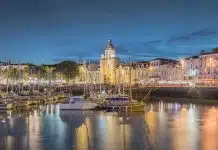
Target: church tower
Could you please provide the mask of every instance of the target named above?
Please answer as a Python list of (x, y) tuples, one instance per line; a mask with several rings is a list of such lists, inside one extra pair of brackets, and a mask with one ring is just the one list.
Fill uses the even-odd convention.
[(116, 57), (116, 53), (115, 46), (113, 44), (111, 38), (106, 45), (105, 47), (104, 54), (101, 55), (100, 64), (100, 79), (101, 83), (111, 84), (115, 84), (116, 80), (116, 68), (119, 66), (120, 62), (118, 57)]

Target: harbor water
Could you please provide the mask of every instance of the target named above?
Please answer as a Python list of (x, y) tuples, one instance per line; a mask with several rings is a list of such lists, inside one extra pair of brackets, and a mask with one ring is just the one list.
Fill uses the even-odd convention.
[(18, 112), (0, 112), (0, 150), (148, 150), (218, 150), (218, 107), (214, 106), (201, 105), (157, 102), (158, 103), (148, 104), (145, 107), (145, 112), (119, 113), (115, 112), (93, 111), (59, 111), (59, 105), (48, 105), (26, 111)]

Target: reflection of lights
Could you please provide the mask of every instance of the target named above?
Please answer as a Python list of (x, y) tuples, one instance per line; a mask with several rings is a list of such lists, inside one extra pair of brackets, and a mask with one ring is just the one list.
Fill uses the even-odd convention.
[(58, 106), (57, 104), (55, 109), (57, 114), (60, 114), (59, 104)]
[(87, 130), (85, 124), (83, 124), (78, 128), (76, 134), (77, 132), (76, 139), (76, 147), (79, 149), (77, 150), (82, 149), (88, 149), (88, 140), (89, 142), (88, 137), (88, 135)]
[(160, 102), (159, 107), (159, 111), (162, 112), (164, 111), (164, 103), (162, 102)]
[(175, 103), (175, 108), (174, 106), (176, 112), (177, 110), (178, 112), (179, 106), (179, 104), (177, 103)]
[(187, 109), (183, 107), (182, 106), (181, 111), (186, 112), (187, 110)]
[(123, 122), (123, 118), (121, 117), (119, 117), (119, 121), (122, 122)]
[(151, 104), (150, 111), (148, 112), (153, 112), (153, 104)]
[(5, 123), (7, 121), (4, 119), (2, 119), (2, 123)]
[(50, 114), (53, 115), (54, 113), (54, 105), (52, 105), (54, 104), (50, 105), (51, 110)]
[(168, 109), (172, 109), (173, 108), (173, 104), (169, 103), (167, 105)]
[(50, 113), (49, 112), (49, 105), (47, 105), (46, 108), (46, 114)]
[(193, 126), (194, 120), (196, 116), (195, 117), (195, 112), (192, 106), (191, 104), (189, 111), (188, 110), (190, 124), (188, 125)]
[(218, 130), (217, 121), (218, 121), (217, 118), (217, 109), (214, 107), (210, 108), (209, 109), (206, 113), (206, 114), (203, 119), (204, 119), (204, 123), (202, 129), (204, 129), (200, 131), (202, 131), (202, 137), (204, 142), (202, 146), (202, 149), (205, 150), (217, 150), (217, 140), (218, 136), (216, 131)]

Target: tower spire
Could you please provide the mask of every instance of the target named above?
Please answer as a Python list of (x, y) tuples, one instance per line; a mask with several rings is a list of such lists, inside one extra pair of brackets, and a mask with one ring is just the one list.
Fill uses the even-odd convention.
[(112, 43), (112, 38), (111, 33), (109, 33), (108, 38), (108, 43)]

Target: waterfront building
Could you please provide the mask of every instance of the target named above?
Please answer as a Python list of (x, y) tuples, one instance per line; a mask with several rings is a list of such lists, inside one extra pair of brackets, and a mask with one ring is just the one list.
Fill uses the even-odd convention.
[(186, 80), (190, 80), (194, 81), (198, 80), (198, 79), (200, 72), (200, 57), (198, 56), (193, 56), (186, 58), (183, 60), (184, 78)]
[(150, 62), (148, 61), (138, 61), (140, 62), (135, 62), (134, 65), (134, 70), (135, 74), (134, 83), (137, 84), (142, 85), (146, 85), (150, 83), (149, 76), (149, 70)]
[(218, 78), (218, 48), (215, 48), (214, 50), (213, 48), (211, 52), (206, 52), (202, 51), (199, 57), (200, 68), (199, 81), (202, 82), (206, 83), (210, 83), (214, 84), (215, 82), (217, 85), (218, 81), (217, 82)]
[[(150, 61), (150, 66), (149, 70), (150, 70), (149, 74), (149, 78), (152, 82), (167, 81), (171, 81), (172, 79), (176, 79), (180, 80), (181, 75), (178, 75), (177, 72), (180, 73), (182, 72), (178, 71), (181, 69), (178, 67), (179, 63), (177, 60), (168, 59), (164, 58), (157, 58)], [(172, 72), (177, 73), (175, 74), (171, 74)]]
[(141, 61), (135, 62), (121, 63), (119, 58), (116, 55), (116, 49), (114, 45), (110, 39), (105, 47), (104, 52), (101, 56), (100, 60), (100, 64), (93, 64), (87, 63), (80, 66), (80, 78), (78, 83), (89, 83), (114, 84), (114, 85), (119, 84), (129, 85), (130, 84), (134, 85), (137, 84), (143, 86), (152, 83), (160, 84), (163, 83), (174, 83), (179, 84), (185, 82), (202, 82), (211, 81), (215, 82), (218, 77), (218, 49), (214, 49), (210, 52), (206, 53), (202, 51), (200, 55), (188, 57), (180, 61), (164, 58), (157, 58), (150, 61)]

